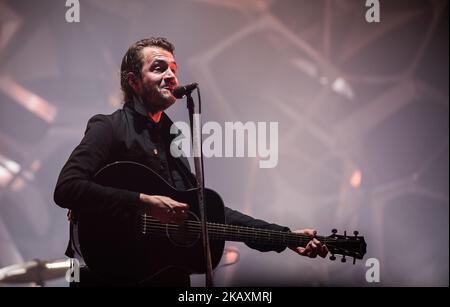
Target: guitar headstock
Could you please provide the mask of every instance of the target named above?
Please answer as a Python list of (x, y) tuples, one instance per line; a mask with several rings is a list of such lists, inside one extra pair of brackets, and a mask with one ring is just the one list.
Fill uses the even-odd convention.
[(336, 259), (335, 255), (338, 254), (343, 256), (341, 260), (342, 262), (346, 262), (346, 256), (353, 257), (353, 263), (354, 265), (357, 259), (363, 259), (366, 252), (366, 243), (363, 236), (358, 236), (358, 231), (354, 231), (352, 236), (348, 236), (345, 230), (343, 235), (337, 234), (337, 229), (332, 229), (332, 235), (326, 237), (326, 245), (330, 253), (331, 253), (330, 260), (334, 261)]

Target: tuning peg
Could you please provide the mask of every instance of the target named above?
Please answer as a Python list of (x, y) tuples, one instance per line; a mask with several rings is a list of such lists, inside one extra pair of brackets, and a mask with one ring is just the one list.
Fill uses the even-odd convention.
[(356, 262), (356, 258), (354, 256), (353, 260), (353, 264), (354, 266)]
[(359, 232), (355, 230), (353, 233), (355, 236), (356, 238), (358, 236)]
[(332, 261), (336, 260), (336, 256), (335, 258), (334, 254), (332, 254), (329, 259)]
[(341, 260), (342, 263), (345, 263), (346, 261), (346, 259), (344, 255)]

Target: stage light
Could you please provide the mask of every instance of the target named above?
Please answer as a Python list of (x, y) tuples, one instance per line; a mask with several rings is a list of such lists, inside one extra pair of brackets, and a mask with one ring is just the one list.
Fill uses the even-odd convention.
[(352, 174), (350, 178), (350, 185), (354, 188), (356, 189), (360, 187), (361, 186), (362, 178), (362, 172), (359, 170), (355, 170)]
[(52, 123), (54, 121), (57, 114), (57, 108), (53, 105), (41, 97), (31, 92), (20, 85), (8, 76), (2, 75), (0, 78), (0, 89), (8, 96), (17, 103), (21, 105), (29, 111), (48, 123)]
[(331, 86), (332, 90), (350, 100), (354, 99), (354, 93), (350, 85), (344, 78), (340, 77), (339, 77), (334, 80), (334, 81)]
[(6, 161), (1, 161), (8, 170), (15, 174), (19, 173), (21, 168), (19, 164), (14, 161), (10, 160), (4, 160)]
[(231, 265), (237, 263), (239, 259), (239, 252), (237, 248), (235, 247), (229, 247), (225, 249), (224, 253), (225, 255), (226, 265)]
[(71, 267), (70, 259), (66, 259), (68, 260), (61, 261), (57, 261), (49, 263), (46, 263), (45, 266), (48, 269), (54, 269), (67, 268), (67, 269)]
[(0, 166), (0, 187), (6, 187), (9, 183), (12, 180), (13, 176), (9, 170), (1, 165)]
[(21, 171), (21, 166), (16, 162), (2, 155), (0, 155), (0, 186), (2, 187), (6, 187), (14, 177), (17, 174)]

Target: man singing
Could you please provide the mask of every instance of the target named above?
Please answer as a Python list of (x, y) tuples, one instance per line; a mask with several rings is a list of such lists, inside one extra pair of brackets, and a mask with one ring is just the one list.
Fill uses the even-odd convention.
[[(163, 195), (152, 195), (100, 185), (93, 181), (94, 174), (103, 167), (115, 161), (133, 161), (148, 167), (158, 174), (174, 187), (180, 190), (185, 190), (196, 186), (196, 181), (190, 170), (186, 157), (173, 157), (170, 153), (170, 144), (174, 137), (170, 132), (172, 122), (164, 112), (168, 108), (177, 101), (172, 92), (179, 84), (177, 77), (177, 64), (174, 57), (174, 46), (164, 38), (150, 38), (138, 41), (131, 46), (123, 57), (121, 67), (121, 87), (124, 94), (124, 107), (109, 115), (95, 115), (88, 122), (84, 137), (72, 153), (61, 171), (54, 193), (54, 201), (61, 207), (70, 209), (71, 223), (76, 223), (77, 212), (103, 212), (107, 215), (126, 215), (140, 210), (163, 223), (182, 224), (188, 215), (189, 205)], [(225, 207), (225, 220), (226, 224), (289, 232), (289, 228), (266, 222)], [(142, 285), (152, 286), (190, 286), (189, 272), (173, 267), (165, 270)], [(314, 237), (316, 232), (312, 229), (301, 229), (293, 232), (309, 236), (310, 240), (306, 247), (289, 247), (301, 255), (313, 258), (319, 255), (324, 258), (329, 250)], [(83, 267), (80, 282), (77, 286), (115, 285), (110, 281), (99, 278), (87, 267)], [(278, 248), (252, 243), (246, 243), (249, 247), (262, 251), (271, 251), (282, 252), (285, 248)], [(77, 250), (72, 239), (66, 254), (72, 258)]]

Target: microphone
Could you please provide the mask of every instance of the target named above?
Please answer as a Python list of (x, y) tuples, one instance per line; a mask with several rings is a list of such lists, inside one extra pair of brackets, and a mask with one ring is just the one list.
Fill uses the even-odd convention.
[(180, 99), (189, 94), (195, 89), (197, 88), (198, 84), (199, 83), (192, 83), (184, 86), (180, 86), (174, 89), (172, 94), (175, 98)]

